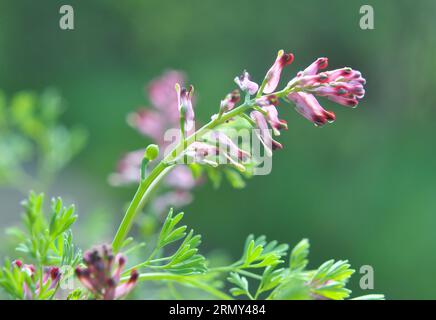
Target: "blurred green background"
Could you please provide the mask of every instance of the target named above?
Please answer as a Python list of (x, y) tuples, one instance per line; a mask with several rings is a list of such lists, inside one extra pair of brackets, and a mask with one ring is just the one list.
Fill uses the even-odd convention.
[[(326, 108), (336, 112), (337, 122), (318, 129), (283, 103), (280, 110), (290, 129), (279, 138), (286, 148), (275, 154), (272, 174), (253, 178), (244, 190), (235, 190), (225, 184), (217, 191), (207, 184), (196, 189), (194, 202), (185, 209), (187, 223), (204, 236), (204, 250), (222, 249), (237, 257), (248, 233), (265, 234), (270, 238), (293, 244), (305, 236), (311, 240), (311, 267), (329, 258), (347, 258), (357, 270), (361, 265), (372, 265), (375, 271), (375, 292), (386, 294), (387, 298), (436, 298), (434, 267), (436, 263), (436, 182), (434, 129), (436, 72), (436, 2), (432, 0), (414, 1), (232, 1), (53, 1), (1, 0), (0, 5), (0, 87), (8, 96), (25, 89), (40, 91), (47, 87), (57, 87), (69, 105), (63, 119), (68, 124), (80, 124), (89, 131), (89, 143), (86, 149), (58, 179), (50, 195), (60, 195), (77, 206), (83, 228), (82, 235), (92, 238), (92, 229), (106, 225), (108, 241), (122, 216), (125, 203), (133, 194), (134, 188), (112, 188), (107, 183), (107, 175), (114, 170), (116, 161), (124, 152), (145, 146), (148, 142), (125, 124), (125, 115), (139, 106), (147, 106), (144, 85), (167, 68), (185, 70), (198, 95), (195, 113), (204, 122), (215, 111), (221, 98), (234, 87), (232, 78), (246, 67), (259, 82), (280, 48), (294, 52), (296, 61), (284, 72), (288, 78), (320, 56), (328, 56), (332, 68), (348, 66), (361, 70), (367, 80), (367, 96), (357, 110), (351, 110), (322, 101)], [(2, 228), (18, 222), (20, 194), (3, 188), (0, 192), (0, 224)], [(75, 31), (62, 31), (59, 27), (59, 7), (67, 2), (75, 9)], [(359, 7), (364, 4), (372, 4), (375, 11), (375, 30), (364, 31), (359, 28)], [(358, 289), (359, 275), (354, 275), (352, 285), (354, 295), (372, 293)], [(99, 218), (87, 219), (87, 213), (97, 210)]]

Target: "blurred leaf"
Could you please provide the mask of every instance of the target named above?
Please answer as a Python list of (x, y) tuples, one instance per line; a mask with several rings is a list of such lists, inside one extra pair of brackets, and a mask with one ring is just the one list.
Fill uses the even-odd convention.
[(301, 271), (306, 268), (306, 267), (308, 263), (309, 246), (310, 248), (309, 242), (307, 239), (303, 239), (295, 246), (291, 252), (290, 257), (290, 265), (289, 267), (291, 271)]

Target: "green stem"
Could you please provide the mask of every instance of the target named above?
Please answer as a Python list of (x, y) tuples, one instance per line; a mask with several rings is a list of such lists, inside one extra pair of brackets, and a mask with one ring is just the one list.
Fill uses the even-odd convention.
[(140, 183), (138, 188), (133, 199), (132, 200), (120, 225), (115, 236), (112, 244), (114, 252), (118, 252), (127, 235), (131, 228), (134, 219), (137, 213), (142, 209), (150, 194), (153, 189), (168, 172), (172, 167), (167, 165), (163, 162), (160, 162), (150, 173), (148, 177)]
[[(221, 299), (228, 300), (232, 300), (232, 297), (217, 289), (205, 283), (196, 280), (188, 276), (184, 276), (175, 274), (163, 273), (149, 273), (145, 274), (140, 274), (138, 280), (139, 281), (158, 281), (160, 280), (177, 281), (175, 282), (189, 286), (195, 287), (209, 293), (215, 297)], [(130, 277), (125, 277), (120, 281), (127, 281)]]

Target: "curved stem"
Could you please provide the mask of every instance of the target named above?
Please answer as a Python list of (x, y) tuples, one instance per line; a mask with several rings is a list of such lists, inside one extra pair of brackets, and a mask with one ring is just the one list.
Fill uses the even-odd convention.
[(119, 227), (112, 243), (112, 245), (114, 252), (118, 252), (123, 242), (131, 228), (134, 219), (136, 215), (143, 207), (148, 199), (150, 194), (153, 189), (160, 181), (169, 171), (172, 168), (161, 161), (152, 171), (148, 177), (140, 183), (138, 188), (134, 196)]

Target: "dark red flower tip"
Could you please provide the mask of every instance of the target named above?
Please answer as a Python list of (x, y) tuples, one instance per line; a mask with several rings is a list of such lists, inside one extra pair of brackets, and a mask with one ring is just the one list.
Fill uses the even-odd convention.
[(240, 94), (239, 90), (236, 89), (234, 90), (230, 93), (230, 101), (233, 103), (238, 103), (240, 100)]
[(272, 149), (275, 150), (283, 149), (283, 145), (280, 143), (274, 140), (272, 140)]
[(348, 68), (344, 68), (341, 72), (342, 77), (343, 76), (347, 76), (353, 74), (353, 70), (352, 69), (347, 67)]
[(354, 98), (352, 99), (348, 99), (346, 103), (347, 103), (347, 106), (354, 107), (356, 107), (358, 104), (358, 100)]
[(328, 122), (328, 121), (325, 115), (314, 115), (312, 118), (312, 122), (316, 124), (318, 126), (322, 126)]
[(324, 114), (327, 120), (327, 121), (332, 122), (336, 120), (336, 117), (334, 113), (330, 111), (325, 111)]
[(280, 58), (280, 63), (283, 67), (284, 66), (288, 65), (292, 63), (294, 59), (294, 55), (291, 53), (284, 53)]
[(83, 274), (83, 269), (79, 268), (81, 267), (76, 267), (75, 272), (75, 273), (77, 277), (81, 277)]
[(139, 274), (136, 269), (135, 269), (131, 271), (131, 274), (129, 279), (128, 282), (133, 283), (135, 283), (137, 280), (139, 276)]
[(278, 98), (276, 98), (278, 97), (274, 95), (270, 95), (266, 97), (268, 98), (267, 99), (270, 103), (271, 104), (275, 106), (277, 106), (279, 103), (280, 102)]
[(116, 287), (116, 282), (113, 280), (115, 279), (109, 278), (107, 279), (106, 280), (106, 285), (110, 288), (112, 288)]
[(328, 58), (326, 57), (322, 57), (317, 60), (318, 68), (321, 69), (325, 69), (328, 65)]
[(60, 271), (58, 267), (52, 267), (50, 270), (50, 276), (52, 280), (53, 280), (57, 279), (60, 274)]
[(126, 261), (126, 259), (122, 256), (121, 255), (118, 259), (118, 261), (119, 267), (123, 267), (125, 265)]
[(17, 267), (21, 268), (23, 264), (21, 260), (18, 259), (13, 262)]

